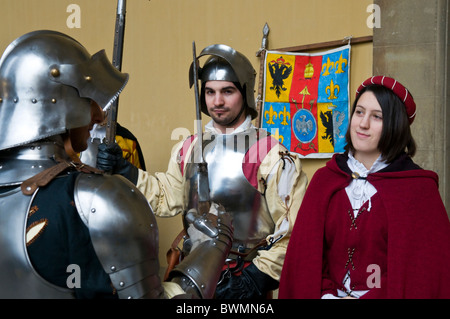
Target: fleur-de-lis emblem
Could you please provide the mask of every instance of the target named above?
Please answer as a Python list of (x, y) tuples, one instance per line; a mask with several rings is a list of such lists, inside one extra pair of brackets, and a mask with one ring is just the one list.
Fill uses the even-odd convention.
[(276, 129), (272, 129), (271, 131), (271, 135), (272, 135), (274, 139), (278, 140), (282, 145), (284, 141), (284, 136), (279, 134), (279, 130), (277, 127)]
[(279, 112), (278, 113), (278, 117), (281, 121), (282, 116), (283, 118), (283, 122), (282, 120), (281, 124), (286, 126), (288, 125), (288, 121), (287, 123), (286, 119), (289, 120), (290, 120), (290, 113), (286, 111), (286, 106), (284, 106), (284, 110)]
[(265, 119), (267, 124), (271, 125), (275, 124), (273, 120), (274, 119), (278, 118), (276, 117), (278, 116), (276, 111), (274, 111), (272, 106), (271, 104), (269, 111), (265, 111), (264, 115), (264, 119)]
[(342, 65), (344, 65), (344, 69), (348, 64), (348, 60), (344, 58), (343, 57), (341, 52), (341, 54), (339, 60), (335, 62), (336, 72), (334, 73), (339, 74), (346, 72), (343, 69)]
[[(334, 84), (333, 80), (331, 80), (330, 85), (325, 88), (325, 93), (329, 94), (328, 98), (329, 100), (336, 99), (337, 99), (337, 95), (339, 94), (340, 90), (340, 86)], [(335, 95), (335, 91), (336, 91), (336, 95)]]
[(328, 56), (327, 61), (327, 62), (322, 65), (322, 74), (323, 76), (327, 76), (331, 74), (330, 73), (329, 70), (334, 68), (335, 66), (335, 62), (332, 62)]

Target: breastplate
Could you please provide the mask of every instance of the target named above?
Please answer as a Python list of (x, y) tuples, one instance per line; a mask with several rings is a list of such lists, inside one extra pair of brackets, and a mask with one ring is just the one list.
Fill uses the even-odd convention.
[[(234, 236), (233, 247), (241, 246), (245, 248), (251, 248), (268, 235), (274, 232), (274, 223), (268, 210), (265, 198), (261, 193), (250, 184), (244, 174), (242, 167), (246, 153), (251, 146), (258, 142), (258, 135), (256, 129), (249, 132), (227, 135), (214, 135), (204, 134), (204, 158), (207, 164), (210, 193), (210, 201), (223, 205), (226, 211), (233, 215)], [(187, 180), (193, 178), (194, 167), (197, 160), (194, 151), (190, 161), (186, 166), (186, 176)], [(189, 196), (190, 201), (195, 200), (195, 196)], [(188, 206), (193, 207), (190, 202)]]
[(1, 249), (0, 260), (0, 298), (57, 298), (61, 299), (75, 297), (70, 290), (56, 286), (48, 282), (37, 273), (31, 264), (27, 252), (25, 241), (25, 233), (28, 213), (33, 197), (23, 195), (19, 187), (6, 193), (0, 194), (0, 245)]

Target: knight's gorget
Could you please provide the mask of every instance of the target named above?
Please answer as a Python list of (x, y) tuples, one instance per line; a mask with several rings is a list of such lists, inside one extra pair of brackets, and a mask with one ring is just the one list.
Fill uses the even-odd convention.
[(5, 186), (10, 186), (19, 185), (24, 181), (53, 166), (57, 163), (56, 159), (67, 159), (62, 140), (59, 136), (54, 136), (47, 140), (40, 141), (22, 146), (0, 151), (0, 187)]
[[(203, 155), (207, 164), (210, 193), (210, 201), (223, 205), (226, 211), (232, 214), (234, 231), (233, 248), (241, 247), (247, 249), (252, 248), (267, 236), (273, 233), (275, 225), (268, 209), (265, 197), (255, 188), (251, 185), (245, 176), (242, 168), (247, 152), (251, 146), (257, 143), (259, 139), (268, 136), (264, 130), (251, 129), (235, 134), (216, 135), (205, 133), (203, 139)], [(187, 194), (189, 202), (188, 208), (195, 207), (194, 202), (196, 193), (192, 181), (196, 181), (195, 166), (198, 161), (194, 146), (190, 160), (186, 166)]]

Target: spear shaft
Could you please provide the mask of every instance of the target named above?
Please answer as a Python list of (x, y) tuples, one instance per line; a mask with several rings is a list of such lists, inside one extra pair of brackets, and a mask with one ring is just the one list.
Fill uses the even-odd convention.
[[(120, 71), (122, 66), (122, 59), (124, 43), (125, 26), (126, 4), (126, 0), (118, 0), (117, 4), (117, 8), (115, 28), (114, 42), (113, 55), (113, 60), (112, 64)], [(111, 105), (108, 111), (106, 131), (105, 144), (109, 145), (115, 142), (116, 128), (118, 112), (118, 97)]]
[(196, 182), (198, 198), (198, 210), (201, 215), (209, 212), (210, 205), (209, 186), (207, 164), (204, 159), (203, 154), (203, 131), (201, 117), (201, 111), (199, 98), (198, 75), (198, 63), (196, 53), (196, 49), (195, 42), (193, 42), (193, 71), (194, 87), (194, 91), (196, 106), (197, 137), (196, 147), (195, 152), (196, 150), (198, 156), (196, 164)]

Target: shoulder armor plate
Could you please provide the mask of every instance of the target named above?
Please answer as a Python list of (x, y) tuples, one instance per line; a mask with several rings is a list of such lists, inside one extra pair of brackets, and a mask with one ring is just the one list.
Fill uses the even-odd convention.
[(117, 290), (120, 298), (160, 298), (163, 294), (163, 289), (158, 275), (159, 271), (158, 250), (158, 230), (156, 220), (152, 210), (144, 195), (130, 182), (120, 175), (106, 175), (80, 174), (75, 185), (75, 203), (81, 218), (89, 229), (94, 248), (104, 269), (109, 275), (114, 286)]

